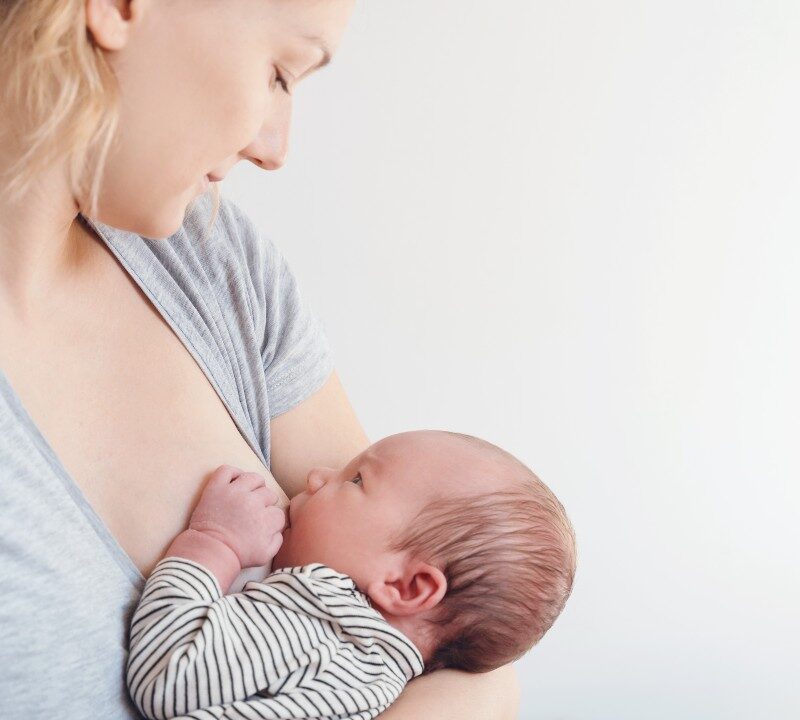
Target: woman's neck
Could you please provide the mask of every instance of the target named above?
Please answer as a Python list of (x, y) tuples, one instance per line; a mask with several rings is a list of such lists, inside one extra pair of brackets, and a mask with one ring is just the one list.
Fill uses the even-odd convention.
[(22, 319), (44, 305), (50, 305), (65, 283), (71, 283), (87, 268), (91, 258), (91, 237), (77, 219), (78, 207), (70, 192), (63, 168), (54, 168), (42, 174), (24, 196), (14, 202), (6, 195), (0, 194), (0, 301), (5, 309)]

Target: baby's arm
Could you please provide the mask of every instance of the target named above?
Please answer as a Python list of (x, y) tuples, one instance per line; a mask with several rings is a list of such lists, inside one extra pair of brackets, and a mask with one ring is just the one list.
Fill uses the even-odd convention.
[(240, 596), (223, 597), (224, 593), (242, 568), (269, 564), (280, 546), (285, 518), (283, 512), (273, 504), (277, 499), (274, 493), (266, 488), (260, 476), (223, 465), (212, 475), (192, 516), (189, 529), (178, 536), (148, 580), (132, 623), (127, 675), (131, 695), (142, 713), (149, 718), (168, 718), (204, 707), (242, 700), (280, 679), (264, 662), (253, 661), (238, 637), (250, 616)]
[(133, 622), (131, 652), (128, 667), (128, 684), (137, 707), (148, 719), (183, 717), (237, 720), (284, 717), (350, 718), (368, 720), (387, 708), (398, 696), (409, 678), (423, 671), (422, 659), (405, 637), (398, 636), (365, 600), (360, 600), (352, 581), (320, 564), (278, 570), (260, 582), (250, 582), (241, 593), (223, 597), (214, 577), (203, 567), (185, 559), (167, 558), (158, 564), (148, 583)]
[(231, 466), (223, 465), (212, 474), (190, 519), (189, 528), (178, 535), (168, 549), (165, 557), (179, 557), (196, 562), (211, 571), (225, 594), (242, 568), (261, 566), (271, 563), (281, 544), (285, 518), (284, 511), (275, 505), (278, 499), (275, 492), (266, 487), (264, 478), (256, 473), (246, 473)]

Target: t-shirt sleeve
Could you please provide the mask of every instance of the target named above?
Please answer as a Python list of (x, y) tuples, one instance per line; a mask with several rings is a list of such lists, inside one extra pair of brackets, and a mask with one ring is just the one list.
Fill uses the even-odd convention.
[(333, 358), (329, 343), (320, 320), (304, 300), (297, 281), (284, 257), (271, 241), (266, 240), (268, 279), (266, 287), (266, 325), (262, 356), (266, 376), (271, 418), (287, 411), (301, 402), (322, 386), (333, 370)]
[(246, 250), (250, 256), (254, 311), (259, 335), (261, 339), (261, 355), (270, 407), (270, 419), (293, 408), (321, 388), (333, 370), (334, 364), (332, 351), (321, 321), (303, 297), (298, 281), (282, 253), (271, 240), (263, 236), (242, 211), (230, 204), (237, 217), (240, 233), (244, 235)]

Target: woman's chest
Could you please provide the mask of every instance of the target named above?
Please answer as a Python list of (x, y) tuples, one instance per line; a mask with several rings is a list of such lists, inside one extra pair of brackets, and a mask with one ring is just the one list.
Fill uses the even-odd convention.
[(0, 366), (32, 419), (86, 499), (142, 573), (147, 574), (163, 554), (174, 535), (184, 529), (208, 475), (222, 463), (261, 473), (272, 483), (272, 477), (240, 433), (220, 397), (181, 341), (121, 268), (107, 268), (111, 275), (93, 289), (91, 308), (77, 297), (54, 312), (48, 321), (36, 323), (37, 332), (11, 331), (15, 341), (0, 348)]

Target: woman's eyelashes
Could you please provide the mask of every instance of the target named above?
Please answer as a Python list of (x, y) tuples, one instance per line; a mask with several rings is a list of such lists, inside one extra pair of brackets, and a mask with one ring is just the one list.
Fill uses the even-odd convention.
[(360, 485), (364, 484), (361, 476), (358, 472), (351, 480), (352, 483), (360, 486)]

